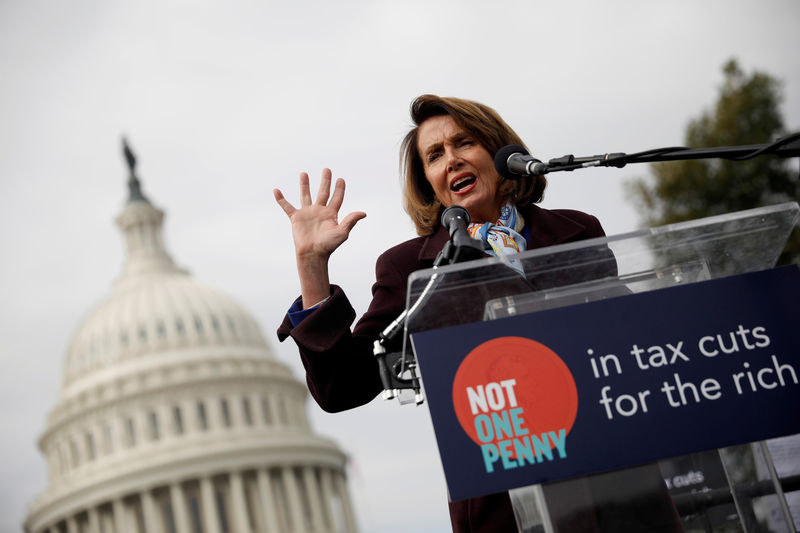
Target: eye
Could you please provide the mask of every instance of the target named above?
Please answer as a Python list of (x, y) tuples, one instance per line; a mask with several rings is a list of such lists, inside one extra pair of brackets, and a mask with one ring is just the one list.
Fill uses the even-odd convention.
[(429, 153), (427, 157), (427, 163), (431, 163), (435, 161), (440, 157), (441, 153), (439, 151), (435, 151), (430, 153)]
[(470, 146), (474, 144), (474, 141), (470, 138), (464, 138), (459, 141), (459, 146)]

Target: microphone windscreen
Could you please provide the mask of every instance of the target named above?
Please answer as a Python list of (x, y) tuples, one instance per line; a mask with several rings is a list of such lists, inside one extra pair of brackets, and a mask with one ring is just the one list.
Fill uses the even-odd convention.
[(470, 218), (466, 209), (459, 205), (452, 205), (444, 210), (441, 215), (440, 220), (441, 223), (450, 233), (452, 224), (460, 217), (465, 223), (465, 228), (470, 222)]
[(494, 160), (494, 164), (497, 171), (503, 177), (510, 179), (520, 179), (522, 176), (511, 171), (508, 166), (508, 161), (509, 157), (515, 154), (529, 155), (529, 152), (523, 147), (519, 145), (508, 145), (499, 149), (496, 154)]

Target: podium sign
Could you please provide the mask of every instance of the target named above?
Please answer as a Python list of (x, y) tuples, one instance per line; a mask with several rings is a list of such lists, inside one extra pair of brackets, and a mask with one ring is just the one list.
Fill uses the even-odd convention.
[[(523, 314), (413, 333), (411, 339), (422, 377), (451, 499), (457, 500), (533, 484), (622, 468), (688, 453), (800, 432), (800, 270), (794, 266), (719, 278)], [(503, 303), (513, 309), (525, 302), (504, 298)]]
[[(763, 441), (713, 450), (727, 478), (727, 487), (712, 486), (711, 499), (691, 497), (673, 501), (660, 477), (667, 460), (630, 468), (620, 468), (682, 453), (800, 431), (800, 372), (797, 324), (799, 295), (797, 268), (772, 270), (800, 216), (800, 205), (792, 202), (611, 236), (538, 248), (507, 258), (490, 258), (415, 272), (409, 276), (401, 373), (417, 364), (434, 423), (451, 500), (508, 490), (519, 530), (552, 532), (572, 529), (577, 516), (588, 529), (602, 523), (618, 531), (645, 531), (657, 522), (672, 531), (677, 505), (683, 520), (698, 520), (708, 527), (746, 529), (762, 520), (756, 495), (772, 492), (791, 521), (780, 486), (784, 482), (768, 458), (751, 470), (756, 449), (766, 450)], [(718, 505), (735, 503), (736, 517), (716, 520)]]

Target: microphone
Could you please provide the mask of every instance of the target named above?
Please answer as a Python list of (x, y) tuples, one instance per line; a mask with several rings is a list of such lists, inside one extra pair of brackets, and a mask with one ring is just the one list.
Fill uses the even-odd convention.
[(452, 205), (444, 210), (440, 218), (441, 224), (447, 229), (449, 234), (451, 237), (460, 230), (466, 231), (467, 228), (470, 222), (470, 218), (467, 210), (459, 205)]
[(440, 219), (442, 225), (448, 232), (450, 239), (435, 260), (434, 266), (438, 266), (444, 262), (451, 264), (469, 260), (482, 258), (484, 254), (483, 242), (472, 238), (468, 231), (468, 226), (470, 222), (470, 216), (464, 207), (457, 205), (452, 205), (442, 212)]
[(538, 176), (543, 175), (549, 171), (549, 166), (530, 155), (528, 151), (523, 147), (518, 145), (508, 145), (501, 148), (496, 154), (494, 160), (495, 167), (500, 175), (509, 179), (519, 179), (526, 176)]

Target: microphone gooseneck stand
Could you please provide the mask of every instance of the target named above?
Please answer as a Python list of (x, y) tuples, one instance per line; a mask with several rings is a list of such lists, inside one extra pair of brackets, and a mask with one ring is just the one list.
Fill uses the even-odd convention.
[[(620, 153), (611, 153), (582, 157), (576, 157), (570, 154), (541, 163), (528, 166), (531, 170), (525, 174), (540, 175), (557, 171), (570, 171), (582, 168), (597, 167), (612, 167), (621, 168), (629, 164), (638, 163), (717, 158), (738, 161), (749, 159), (763, 155), (773, 155), (784, 158), (800, 157), (800, 131), (784, 137), (771, 143), (709, 148), (670, 147), (653, 149), (632, 154)], [(511, 158), (515, 155), (521, 153), (527, 154), (524, 150), (511, 153), (505, 152), (501, 149), (498, 153), (502, 160), (495, 159), (496, 166), (503, 166), (506, 170), (503, 174), (507, 176), (509, 172), (520, 178), (524, 174), (511, 165)]]
[[(388, 326), (382, 331), (373, 345), (373, 353), (377, 361), (381, 380), (384, 387), (382, 397), (386, 400), (396, 398), (402, 389), (410, 389), (414, 391), (415, 404), (419, 405), (424, 401), (414, 358), (400, 351), (388, 353), (385, 346), (404, 330), (407, 322), (421, 306), (425, 305), (442, 278), (442, 274), (437, 272), (431, 277), (415, 303), (405, 310)], [(445, 209), (441, 216), (441, 223), (449, 232), (450, 238), (436, 258), (433, 265), (434, 269), (446, 264), (452, 264), (484, 257), (484, 249), (482, 241), (474, 239), (468, 234), (469, 214), (462, 206), (454, 205)]]

